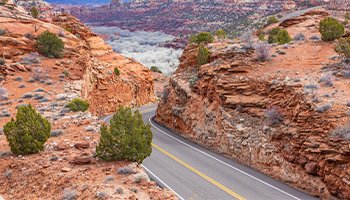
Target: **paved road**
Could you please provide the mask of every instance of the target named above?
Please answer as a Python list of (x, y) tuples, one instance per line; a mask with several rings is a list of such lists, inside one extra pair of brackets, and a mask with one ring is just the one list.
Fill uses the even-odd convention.
[[(143, 166), (152, 179), (162, 186), (167, 187), (176, 193), (179, 199), (198, 200), (219, 200), (234, 199), (245, 200), (289, 200), (304, 199), (311, 200), (315, 198), (292, 188), (280, 182), (266, 176), (248, 167), (244, 166), (201, 147), (186, 140), (174, 134), (170, 131), (154, 122), (152, 119), (155, 113), (156, 105), (150, 105), (139, 109), (143, 116), (145, 122), (150, 123), (152, 127), (153, 137), (153, 150), (151, 156), (143, 161)], [(106, 117), (107, 122), (111, 117)]]

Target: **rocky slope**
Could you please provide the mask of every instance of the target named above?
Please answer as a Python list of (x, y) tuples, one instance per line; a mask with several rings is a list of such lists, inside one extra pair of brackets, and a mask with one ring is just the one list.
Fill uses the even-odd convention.
[(220, 0), (216, 1), (208, 0), (175, 1), (161, 0), (151, 1), (147, 0), (145, 1), (131, 1), (127, 2), (117, 1), (111, 1), (111, 4), (97, 7), (81, 6), (74, 7), (70, 6), (58, 6), (56, 10), (66, 9), (66, 12), (69, 12), (85, 22), (93, 23), (94, 25), (115, 26), (125, 29), (132, 30), (160, 31), (177, 36), (182, 34), (186, 35), (202, 31), (214, 31), (223, 28), (229, 32), (236, 32), (247, 26), (249, 19), (253, 19), (287, 10), (293, 9), (297, 7), (308, 7), (323, 4), (327, 1), (307, 1), (299, 0), (289, 1), (281, 0), (235, 1), (224, 1)]
[[(0, 135), (0, 199), (139, 199), (177, 199), (169, 190), (159, 188), (154, 182), (150, 180), (141, 167), (135, 164), (126, 162), (102, 162), (95, 157), (95, 149), (99, 139), (99, 125), (102, 123), (95, 114), (105, 114), (115, 111), (118, 105), (141, 105), (154, 100), (152, 73), (145, 67), (134, 61), (116, 54), (98, 37), (73, 17), (68, 15), (55, 16), (51, 21), (43, 21), (34, 19), (26, 14), (23, 10), (13, 5), (0, 6), (0, 56), (5, 62), (0, 69), (1, 78), (0, 95), (0, 124), (2, 128), (15, 115), (17, 106), (30, 104), (51, 122), (52, 126), (51, 136), (45, 145), (45, 149), (38, 154), (23, 156), (16, 156), (11, 153), (6, 138), (1, 128)], [(49, 59), (39, 54), (35, 46), (36, 37), (45, 30), (58, 34), (65, 44), (64, 58), (60, 59)], [(83, 97), (88, 99), (91, 104), (90, 112), (78, 113), (70, 112), (65, 106), (67, 102), (76, 97)], [(120, 76), (115, 76), (113, 72), (114, 67), (118, 67), (120, 71)]]
[[(276, 45), (272, 47), (272, 60), (265, 62), (258, 62), (256, 52), (242, 48), (240, 44), (230, 43), (214, 43), (208, 45), (211, 55), (209, 63), (200, 67), (196, 65), (197, 46), (191, 45), (187, 46), (181, 59), (181, 63), (179, 68), (172, 77), (157, 110), (156, 120), (161, 123), (177, 131), (182, 136), (283, 181), (310, 194), (327, 199), (337, 198), (342, 199), (350, 199), (350, 140), (333, 134), (334, 129), (348, 123), (348, 100), (350, 96), (347, 86), (350, 82), (345, 75), (349, 69), (333, 50), (333, 44), (321, 42), (318, 30), (318, 22), (328, 14), (316, 11), (308, 13), (299, 17), (291, 19), (281, 24), (293, 37), (302, 32), (305, 36), (305, 41), (293, 42), (288, 45)], [(328, 85), (324, 83), (324, 77), (328, 77), (332, 83)], [(266, 32), (277, 25), (273, 25), (264, 30)]]

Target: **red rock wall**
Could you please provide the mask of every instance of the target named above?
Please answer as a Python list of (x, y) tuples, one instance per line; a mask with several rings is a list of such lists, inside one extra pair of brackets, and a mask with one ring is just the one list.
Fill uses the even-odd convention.
[[(194, 70), (191, 56), (195, 56), (193, 47), (185, 50), (182, 59), (181, 68), (173, 75), (158, 108), (156, 119), (167, 126), (178, 131), (180, 135), (188, 138), (242, 163), (253, 167), (265, 173), (283, 181), (308, 193), (327, 199), (334, 197), (341, 199), (350, 199), (350, 141), (330, 136), (330, 132), (334, 129), (334, 122), (344, 114), (337, 113), (321, 113), (315, 112), (315, 106), (307, 101), (301, 92), (300, 86), (289, 86), (282, 84), (274, 84), (253, 75), (254, 69), (259, 64), (254, 61), (254, 52), (237, 52), (233, 50), (219, 53), (212, 53), (212, 63), (218, 63), (203, 66), (199, 69)], [(273, 127), (266, 126), (265, 110), (275, 106), (284, 117), (281, 125)], [(188, 84), (196, 75), (199, 79), (191, 88)]]

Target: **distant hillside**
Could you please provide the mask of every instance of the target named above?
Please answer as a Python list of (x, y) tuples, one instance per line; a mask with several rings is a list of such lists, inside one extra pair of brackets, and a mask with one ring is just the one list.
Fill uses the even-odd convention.
[(93, 4), (103, 4), (110, 3), (110, 0), (45, 0), (50, 3), (61, 4), (67, 4), (76, 5)]

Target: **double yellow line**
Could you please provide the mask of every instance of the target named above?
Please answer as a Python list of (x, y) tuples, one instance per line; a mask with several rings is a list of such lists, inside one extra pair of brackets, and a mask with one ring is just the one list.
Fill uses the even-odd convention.
[(185, 167), (191, 171), (195, 173), (204, 179), (216, 186), (230, 195), (234, 197), (239, 200), (244, 200), (246, 199), (229, 189), (215, 180), (209, 177), (203, 173), (196, 169), (191, 166), (185, 162), (181, 160), (175, 156), (171, 154), (157, 145), (153, 143), (152, 142), (152, 146), (161, 152), (177, 162)]

